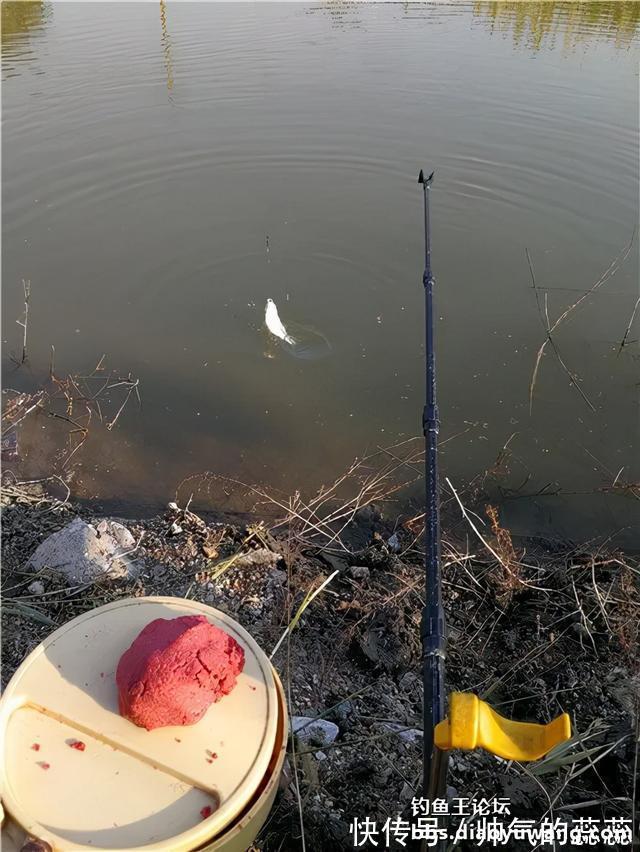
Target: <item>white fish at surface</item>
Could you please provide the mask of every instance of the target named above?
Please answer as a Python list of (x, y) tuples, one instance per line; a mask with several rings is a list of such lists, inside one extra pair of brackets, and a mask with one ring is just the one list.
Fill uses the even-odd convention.
[(274, 301), (270, 297), (267, 301), (265, 311), (265, 323), (269, 331), (275, 336), (292, 346), (296, 344), (295, 339), (288, 334), (286, 329), (279, 316), (278, 310)]

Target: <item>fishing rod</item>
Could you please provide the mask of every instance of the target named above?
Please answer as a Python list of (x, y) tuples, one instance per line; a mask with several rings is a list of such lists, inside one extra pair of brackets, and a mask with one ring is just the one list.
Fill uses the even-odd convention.
[[(453, 749), (469, 750), (483, 748), (505, 759), (523, 761), (537, 760), (557, 745), (571, 737), (569, 714), (564, 713), (547, 724), (522, 723), (504, 718), (472, 693), (452, 692), (449, 698), (449, 716), (445, 716), (445, 699), (446, 624), (442, 596), (441, 546), (438, 453), (439, 418), (436, 395), (435, 327), (433, 302), (434, 280), (431, 266), (430, 195), (434, 171), (426, 179), (421, 169), (417, 180), (423, 190), (425, 263), (423, 277), (425, 308), (426, 401), (423, 412), (423, 428), (425, 444), (425, 604), (422, 612), (421, 633), (423, 652), (423, 773), (422, 796), (429, 800), (446, 798), (446, 782), (449, 751)], [(442, 831), (436, 844), (428, 847), (443, 852), (447, 845), (446, 832)]]
[(423, 708), (423, 794), (430, 800), (444, 797), (446, 792), (447, 753), (437, 748), (434, 742), (435, 727), (445, 718), (445, 671), (446, 649), (445, 618), (442, 600), (439, 489), (437, 447), (439, 427), (439, 419), (436, 394), (435, 329), (433, 302), (434, 280), (431, 265), (431, 243), (429, 198), (434, 172), (425, 178), (421, 169), (418, 180), (423, 189), (425, 263), (423, 277), (425, 305), (426, 402), (423, 412), (423, 429), (425, 440), (425, 480), (426, 492), (425, 515), (425, 605), (422, 612), (423, 676), (424, 691)]

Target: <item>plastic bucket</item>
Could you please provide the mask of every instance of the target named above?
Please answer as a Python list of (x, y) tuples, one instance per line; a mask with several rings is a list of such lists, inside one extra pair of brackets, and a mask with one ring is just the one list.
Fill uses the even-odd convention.
[[(81, 615), (52, 634), (26, 658), (10, 682), (0, 703), (0, 738), (3, 805), (10, 819), (3, 829), (3, 848), (11, 848), (12, 839), (26, 833), (47, 841), (56, 850), (94, 849), (104, 852), (192, 852), (196, 850), (247, 850), (264, 824), (276, 794), (287, 743), (287, 715), (282, 686), (267, 657), (247, 632), (229, 616), (203, 604), (172, 598), (138, 598), (119, 601)], [(114, 674), (119, 658), (144, 626), (156, 618), (172, 618), (188, 614), (200, 614), (235, 637), (245, 650), (245, 666), (233, 691), (211, 707), (196, 725), (143, 730), (119, 716)], [(80, 739), (82, 749), (68, 748)]]

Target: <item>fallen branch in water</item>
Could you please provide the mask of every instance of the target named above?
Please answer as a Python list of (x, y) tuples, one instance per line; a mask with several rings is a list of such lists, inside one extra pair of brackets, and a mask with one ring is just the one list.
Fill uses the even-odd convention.
[(21, 360), (16, 363), (24, 364), (27, 359), (27, 344), (28, 326), (31, 284), (30, 280), (23, 279), (22, 282), (24, 294), (24, 311), (23, 318), (16, 320), (16, 323), (23, 328), (22, 355)]
[[(25, 421), (29, 415), (40, 409), (50, 418), (67, 423), (71, 427), (67, 433), (68, 447), (57, 452), (60, 472), (65, 470), (88, 438), (90, 426), (95, 415), (103, 423), (103, 405), (111, 402), (109, 391), (121, 387), (126, 387), (127, 391), (110, 421), (105, 424), (108, 430), (113, 429), (134, 392), (139, 401), (139, 380), (129, 374), (125, 379), (115, 372), (103, 373), (104, 354), (90, 375), (69, 374), (63, 379), (56, 377), (54, 367), (55, 349), (52, 345), (48, 380), (42, 388), (34, 393), (20, 393), (8, 391), (14, 395), (5, 403), (2, 413), (3, 456), (19, 459), (15, 435), (19, 425)], [(97, 390), (90, 385), (91, 380), (100, 382)]]
[(132, 393), (135, 392), (139, 405), (141, 405), (141, 401), (138, 388), (139, 386), (139, 379), (133, 379), (130, 373), (126, 379), (122, 379), (116, 383), (107, 385), (107, 389), (110, 389), (124, 385), (129, 388), (124, 400), (123, 401), (114, 418), (106, 424), (106, 429), (111, 430), (115, 425), (126, 405)]
[(529, 388), (529, 406), (531, 415), (533, 404), (533, 398), (540, 365), (547, 345), (550, 344), (553, 351), (562, 368), (591, 410), (595, 411), (595, 408), (580, 386), (578, 375), (571, 371), (560, 354), (558, 347), (552, 335), (581, 304), (615, 274), (620, 266), (629, 256), (635, 237), (635, 229), (628, 244), (610, 264), (598, 280), (571, 305), (551, 324), (548, 311), (548, 293), (544, 298), (544, 313), (541, 305), (539, 294), (540, 289), (537, 285), (532, 262), (528, 249), (525, 250), (531, 276), (540, 318), (546, 333), (546, 338), (538, 350), (535, 361)]
[(638, 309), (640, 306), (640, 295), (636, 302), (633, 310), (630, 319), (623, 337), (620, 344), (618, 352), (618, 357), (627, 343), (627, 340), (637, 313)]

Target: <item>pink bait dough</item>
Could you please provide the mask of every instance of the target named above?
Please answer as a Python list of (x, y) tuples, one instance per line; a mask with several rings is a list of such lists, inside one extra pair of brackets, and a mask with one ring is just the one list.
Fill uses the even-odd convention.
[(139, 726), (150, 730), (165, 726), (190, 725), (198, 721), (210, 706), (232, 690), (244, 665), (244, 651), (237, 641), (222, 630), (210, 624), (204, 616), (183, 616), (172, 619), (156, 619), (145, 627), (120, 659), (116, 673), (120, 714)]

